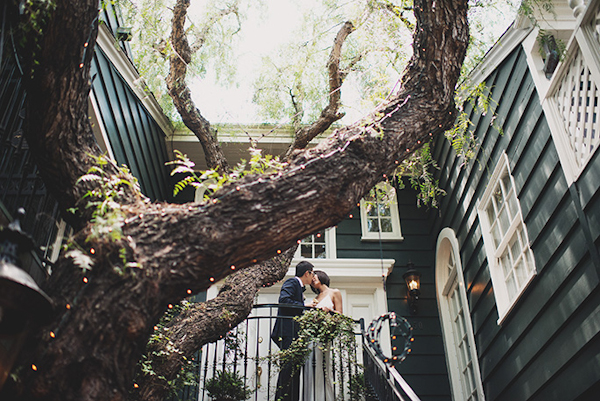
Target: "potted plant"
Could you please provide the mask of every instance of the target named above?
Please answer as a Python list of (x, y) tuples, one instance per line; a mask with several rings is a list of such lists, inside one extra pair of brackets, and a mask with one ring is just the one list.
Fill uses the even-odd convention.
[(216, 401), (242, 401), (248, 399), (252, 392), (244, 383), (242, 377), (235, 372), (231, 372), (224, 370), (217, 373), (217, 376), (209, 379), (206, 383), (206, 390), (211, 398)]

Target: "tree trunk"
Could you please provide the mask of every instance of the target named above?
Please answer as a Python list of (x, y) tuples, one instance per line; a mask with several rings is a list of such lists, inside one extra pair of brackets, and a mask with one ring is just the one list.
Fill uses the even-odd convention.
[[(227, 277), (216, 298), (204, 302), (193, 304), (186, 310), (174, 318), (166, 327), (171, 346), (166, 348), (164, 338), (149, 345), (146, 355), (151, 358), (154, 375), (141, 375), (137, 381), (138, 387), (133, 393), (131, 399), (143, 401), (161, 401), (167, 398), (170, 388), (167, 381), (175, 379), (188, 358), (196, 352), (205, 344), (216, 341), (247, 318), (253, 307), (255, 295), (262, 287), (270, 286), (284, 278), (297, 247), (295, 246), (289, 250), (259, 265), (254, 265)], [(170, 352), (168, 348), (177, 350), (179, 352)]]
[[(141, 400), (163, 400), (170, 390), (168, 382), (172, 382), (181, 373), (186, 361), (186, 357), (190, 357), (203, 345), (226, 333), (229, 329), (245, 319), (250, 312), (256, 294), (262, 286), (269, 286), (283, 277), (288, 270), (294, 252), (291, 252), (285, 264), (270, 260), (235, 273), (228, 277), (226, 284), (218, 297), (206, 303), (191, 305), (167, 325), (169, 337), (157, 335), (144, 356), (145, 363), (152, 367), (152, 374), (140, 375), (137, 380), (138, 388), (134, 393), (135, 398)], [(186, 80), (185, 61), (190, 61), (192, 50), (189, 45), (183, 28), (188, 2), (179, 0), (174, 11), (176, 16), (172, 22), (171, 42), (176, 50), (177, 57), (171, 59), (169, 82), (176, 82), (180, 85), (177, 91), (170, 91), (173, 101), (182, 116), (187, 127), (194, 132), (203, 144), (215, 141), (207, 123), (189, 96), (178, 98), (177, 93), (190, 93)], [(345, 40), (355, 27), (348, 21), (341, 28), (334, 42), (328, 63), (330, 90), (330, 101), (317, 121), (297, 132), (284, 160), (288, 158), (293, 150), (305, 148), (314, 137), (328, 129), (331, 124), (344, 115), (339, 113), (342, 78), (339, 69), (341, 49)], [(208, 166), (220, 166), (222, 171), (226, 171), (225, 157), (220, 147), (211, 147), (205, 156)], [(221, 330), (211, 330), (211, 337), (203, 328), (208, 320), (222, 314), (231, 318), (217, 320), (228, 324), (210, 325)], [(207, 25), (202, 28), (202, 38), (219, 18), (235, 11), (229, 8), (214, 16)], [(244, 305), (233, 314), (231, 313), (232, 305)], [(170, 352), (174, 347), (182, 352)], [(278, 280), (272, 279), (276, 273)], [(196, 50), (202, 46), (196, 45)]]
[[(21, 360), (21, 392), (12, 399), (61, 400), (124, 400), (132, 387), (133, 373), (152, 329), (168, 305), (207, 288), (232, 272), (265, 261), (309, 234), (340, 222), (364, 194), (429, 137), (443, 132), (454, 120), (454, 90), (468, 43), (467, 10), (466, 0), (414, 1), (417, 20), (413, 59), (407, 68), (401, 89), (393, 100), (361, 123), (339, 130), (328, 140), (315, 148), (295, 155), (288, 167), (276, 174), (250, 177), (222, 189), (206, 204), (173, 205), (144, 203), (136, 192), (126, 192), (119, 198), (123, 215), (122, 238), (88, 237), (95, 229), (90, 223), (76, 238), (79, 249), (95, 260), (92, 270), (85, 272), (76, 266), (72, 257), (62, 256), (46, 289), (57, 304), (57, 314), (50, 325), (30, 339)], [(27, 137), (49, 189), (60, 198), (62, 208), (77, 205), (86, 192), (74, 184), (94, 161), (88, 154), (97, 154), (86, 118), (89, 64), (96, 30), (94, 24), (97, 1), (59, 1), (43, 40), (35, 76), (28, 85), (33, 114)], [(88, 47), (82, 47), (88, 37), (93, 38)]]

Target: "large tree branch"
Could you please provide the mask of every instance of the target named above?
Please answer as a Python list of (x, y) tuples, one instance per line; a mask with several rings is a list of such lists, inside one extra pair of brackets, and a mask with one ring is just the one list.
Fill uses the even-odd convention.
[[(126, 202), (122, 209), (127, 217), (122, 228), (123, 236), (120, 241), (89, 237), (89, 231), (79, 234), (81, 248), (96, 262), (91, 271), (83, 272), (75, 266), (72, 259), (63, 255), (47, 288), (59, 306), (53, 322), (29, 341), (21, 363), (24, 388), (30, 399), (59, 400), (123, 400), (128, 392), (135, 367), (153, 327), (168, 305), (206, 288), (234, 271), (265, 261), (307, 235), (341, 221), (363, 195), (428, 138), (450, 127), (454, 119), (454, 91), (468, 42), (466, 0), (439, 0), (415, 2), (416, 24), (413, 58), (406, 70), (401, 89), (389, 103), (361, 123), (336, 131), (332, 137), (315, 148), (296, 154), (286, 169), (274, 175), (249, 177), (216, 193), (213, 201), (205, 204), (175, 205)], [(86, 5), (85, 21), (68, 27), (81, 30), (67, 35), (62, 32), (38, 60), (48, 79), (37, 94), (45, 99), (35, 101), (36, 113), (46, 118), (34, 119), (31, 127), (36, 133), (28, 137), (35, 157), (42, 160), (48, 150), (42, 143), (74, 142), (77, 136), (91, 136), (91, 130), (83, 128), (79, 114), (86, 115), (80, 102), (87, 102), (87, 94), (75, 96), (69, 92), (85, 90), (88, 69), (77, 72), (79, 83), (65, 91), (64, 85), (73, 80), (73, 70), (52, 62), (55, 56), (72, 52), (73, 44), (64, 37), (83, 40), (96, 13), (95, 2), (58, 1), (54, 17), (61, 22), (81, 7)], [(54, 165), (40, 165), (40, 169), (57, 168), (68, 177), (85, 169), (69, 153), (49, 156)], [(51, 172), (46, 172), (49, 186), (55, 193), (67, 189)], [(52, 124), (57, 116), (69, 129), (55, 129)], [(122, 255), (133, 264), (123, 265)], [(78, 152), (79, 158), (88, 159), (85, 153)], [(79, 194), (71, 192), (70, 198), (75, 200)]]
[(346, 22), (339, 30), (334, 42), (327, 65), (328, 69), (329, 95), (329, 100), (328, 104), (322, 111), (318, 119), (308, 126), (297, 131), (291, 144), (285, 154), (286, 159), (290, 157), (293, 151), (306, 148), (310, 141), (320, 134), (324, 132), (335, 122), (343, 117), (345, 113), (339, 113), (339, 109), (341, 104), (341, 87), (344, 75), (340, 71), (341, 50), (344, 42), (354, 29), (352, 22)]
[[(173, 48), (173, 53), (170, 58), (170, 70), (166, 81), (168, 90), (176, 108), (185, 124), (198, 138), (203, 148), (208, 167), (225, 172), (229, 171), (229, 165), (216, 139), (216, 133), (208, 121), (204, 118), (192, 99), (190, 90), (186, 82), (187, 66), (191, 62), (192, 50), (187, 39), (184, 27), (190, 0), (178, 0), (173, 11), (171, 41)], [(236, 12), (236, 9), (232, 8), (219, 13), (219, 17)], [(219, 18), (212, 18), (210, 22), (215, 23)], [(202, 44), (203, 40), (199, 40), (198, 45)], [(200, 48), (196, 46), (194, 50)]]
[[(28, 46), (22, 51), (26, 74), (27, 112), (25, 136), (30, 147), (41, 176), (50, 192), (59, 203), (63, 212), (76, 207), (77, 213), (63, 213), (63, 217), (74, 227), (82, 227), (91, 217), (90, 210), (84, 207), (88, 200), (83, 201), (85, 195), (95, 187), (95, 183), (78, 181), (93, 165), (97, 165), (97, 159), (102, 153), (94, 137), (88, 118), (88, 98), (91, 82), (89, 75), (90, 64), (93, 57), (98, 24), (97, 0), (85, 0), (77, 7), (66, 9), (64, 2), (59, 2), (51, 19), (45, 10), (34, 9), (48, 2), (28, 3), (24, 19), (34, 14), (37, 23), (47, 18), (51, 21), (44, 27), (42, 36), (38, 26), (25, 32), (23, 40)], [(125, 189), (116, 200), (125, 203), (138, 203), (141, 199), (138, 192)], [(104, 167), (107, 174), (121, 174), (112, 162)], [(65, 40), (65, 26), (70, 28), (68, 41)], [(55, 46), (56, 43), (68, 43), (68, 46)]]
[(228, 276), (216, 297), (205, 302), (192, 304), (163, 328), (157, 327), (157, 330), (164, 330), (169, 335), (159, 336), (160, 340), (150, 344), (146, 354), (150, 358), (154, 374), (141, 376), (138, 381), (139, 389), (133, 395), (137, 400), (150, 401), (163, 401), (170, 390), (168, 381), (174, 380), (191, 355), (198, 351), (205, 344), (216, 341), (247, 318), (252, 309), (256, 293), (265, 286), (270, 286), (279, 281), (285, 276), (297, 247), (295, 246), (287, 251), (259, 265), (255, 265)]

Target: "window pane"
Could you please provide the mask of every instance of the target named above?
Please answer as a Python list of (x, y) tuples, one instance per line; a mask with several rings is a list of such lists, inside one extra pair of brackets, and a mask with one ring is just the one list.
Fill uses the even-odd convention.
[(509, 191), (512, 189), (512, 183), (508, 174), (505, 174), (501, 179), (502, 184), (504, 191), (504, 197), (507, 198), (508, 198)]
[(496, 215), (494, 207), (493, 202), (490, 202), (490, 203), (486, 210), (487, 215), (489, 224), (491, 225), (495, 222), (496, 218)]
[(302, 244), (301, 247), (301, 256), (305, 258), (312, 258), (312, 246), (310, 245), (306, 245)]
[(507, 208), (503, 208), (500, 213), (499, 219), (502, 232), (503, 235), (507, 232), (510, 225), (510, 221), (511, 221), (510, 217), (508, 214)]
[(522, 258), (520, 258), (517, 263), (515, 267), (515, 272), (517, 284), (519, 289), (523, 287), (528, 277), (528, 274)]
[(367, 215), (372, 217), (376, 217), (377, 215), (377, 210), (375, 204), (371, 203), (368, 203), (366, 207)]
[(509, 253), (505, 251), (499, 259), (499, 263), (502, 269), (503, 275), (505, 278), (509, 275), (512, 270), (512, 265)]
[(393, 228), (391, 220), (391, 218), (381, 218), (380, 222), (381, 224), (381, 228), (382, 232), (386, 233), (390, 233), (393, 232)]
[(368, 232), (378, 232), (379, 230), (378, 220), (369, 218), (367, 221), (368, 228)]
[(507, 289), (509, 300), (513, 300), (515, 297), (517, 293), (517, 287), (513, 274), (510, 274), (507, 279), (506, 282)]
[(517, 235), (513, 235), (513, 236), (509, 242), (509, 246), (510, 250), (513, 260), (517, 259), (521, 253), (521, 246), (518, 233), (515, 234)]
[(377, 206), (379, 206), (379, 215), (382, 216), (391, 216), (391, 211), (390, 207), (389, 207), (384, 204), (381, 203)]
[(514, 191), (512, 191), (508, 199), (509, 206), (510, 210), (510, 215), (513, 219), (517, 214), (518, 208), (518, 203)]
[(494, 243), (494, 247), (497, 249), (499, 246), (502, 239), (502, 235), (500, 232), (498, 223), (496, 222), (492, 227), (492, 232), (491, 232), (493, 239)]
[(499, 186), (494, 192), (493, 197), (494, 201), (495, 199), (496, 209), (499, 210), (500, 210), (504, 204), (504, 196)]
[(315, 245), (315, 258), (326, 258), (325, 245)]

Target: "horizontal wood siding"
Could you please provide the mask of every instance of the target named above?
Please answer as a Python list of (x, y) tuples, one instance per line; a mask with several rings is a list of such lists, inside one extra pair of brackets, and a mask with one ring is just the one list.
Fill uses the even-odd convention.
[[(446, 401), (450, 399), (450, 391), (445, 362), (444, 351), (435, 293), (433, 268), (434, 264), (434, 242), (430, 235), (432, 223), (436, 212), (416, 207), (416, 192), (407, 184), (405, 189), (398, 191), (398, 203), (401, 229), (404, 240), (400, 242), (361, 242), (360, 212), (358, 207), (351, 213), (352, 218), (348, 217), (338, 225), (336, 231), (337, 258), (368, 258), (373, 259), (392, 258), (396, 261), (392, 274), (387, 278), (386, 289), (389, 310), (407, 318), (413, 327), (415, 339), (411, 354), (397, 368), (409, 384), (423, 401)], [(409, 312), (406, 296), (406, 285), (402, 277), (410, 260), (422, 274), (421, 296), (418, 305), (418, 314), (413, 316)]]
[[(597, 152), (577, 182), (570, 187), (567, 183), (522, 50), (518, 47), (487, 80), (487, 86), (492, 92), (494, 114), (491, 110), (484, 115), (470, 108), (466, 110), (474, 124), (473, 129), (481, 145), (474, 160), (462, 168), (452, 148), (444, 138), (437, 140), (433, 156), (439, 161), (440, 186), (449, 193), (443, 200), (439, 216), (433, 224), (432, 238), (436, 238), (442, 228), (449, 227), (455, 230), (458, 240), (486, 400), (573, 400), (598, 384), (600, 377), (599, 349), (600, 317), (600, 291), (598, 285), (598, 247), (600, 235), (600, 160)], [(502, 324), (498, 325), (498, 315), (476, 208), (488, 184), (490, 176), (504, 151), (508, 157), (537, 269), (537, 275)], [(492, 120), (503, 129), (501, 134), (490, 124)]]
[(127, 166), (135, 177), (139, 180), (143, 193), (152, 200), (166, 200), (170, 198), (171, 187), (168, 183), (169, 179), (168, 170), (165, 165), (168, 160), (164, 138), (164, 134), (134, 93), (104, 54), (101, 49), (97, 48), (91, 70), (91, 74), (93, 78), (93, 89), (92, 94), (99, 107), (100, 121), (107, 133), (110, 144), (118, 164)]

